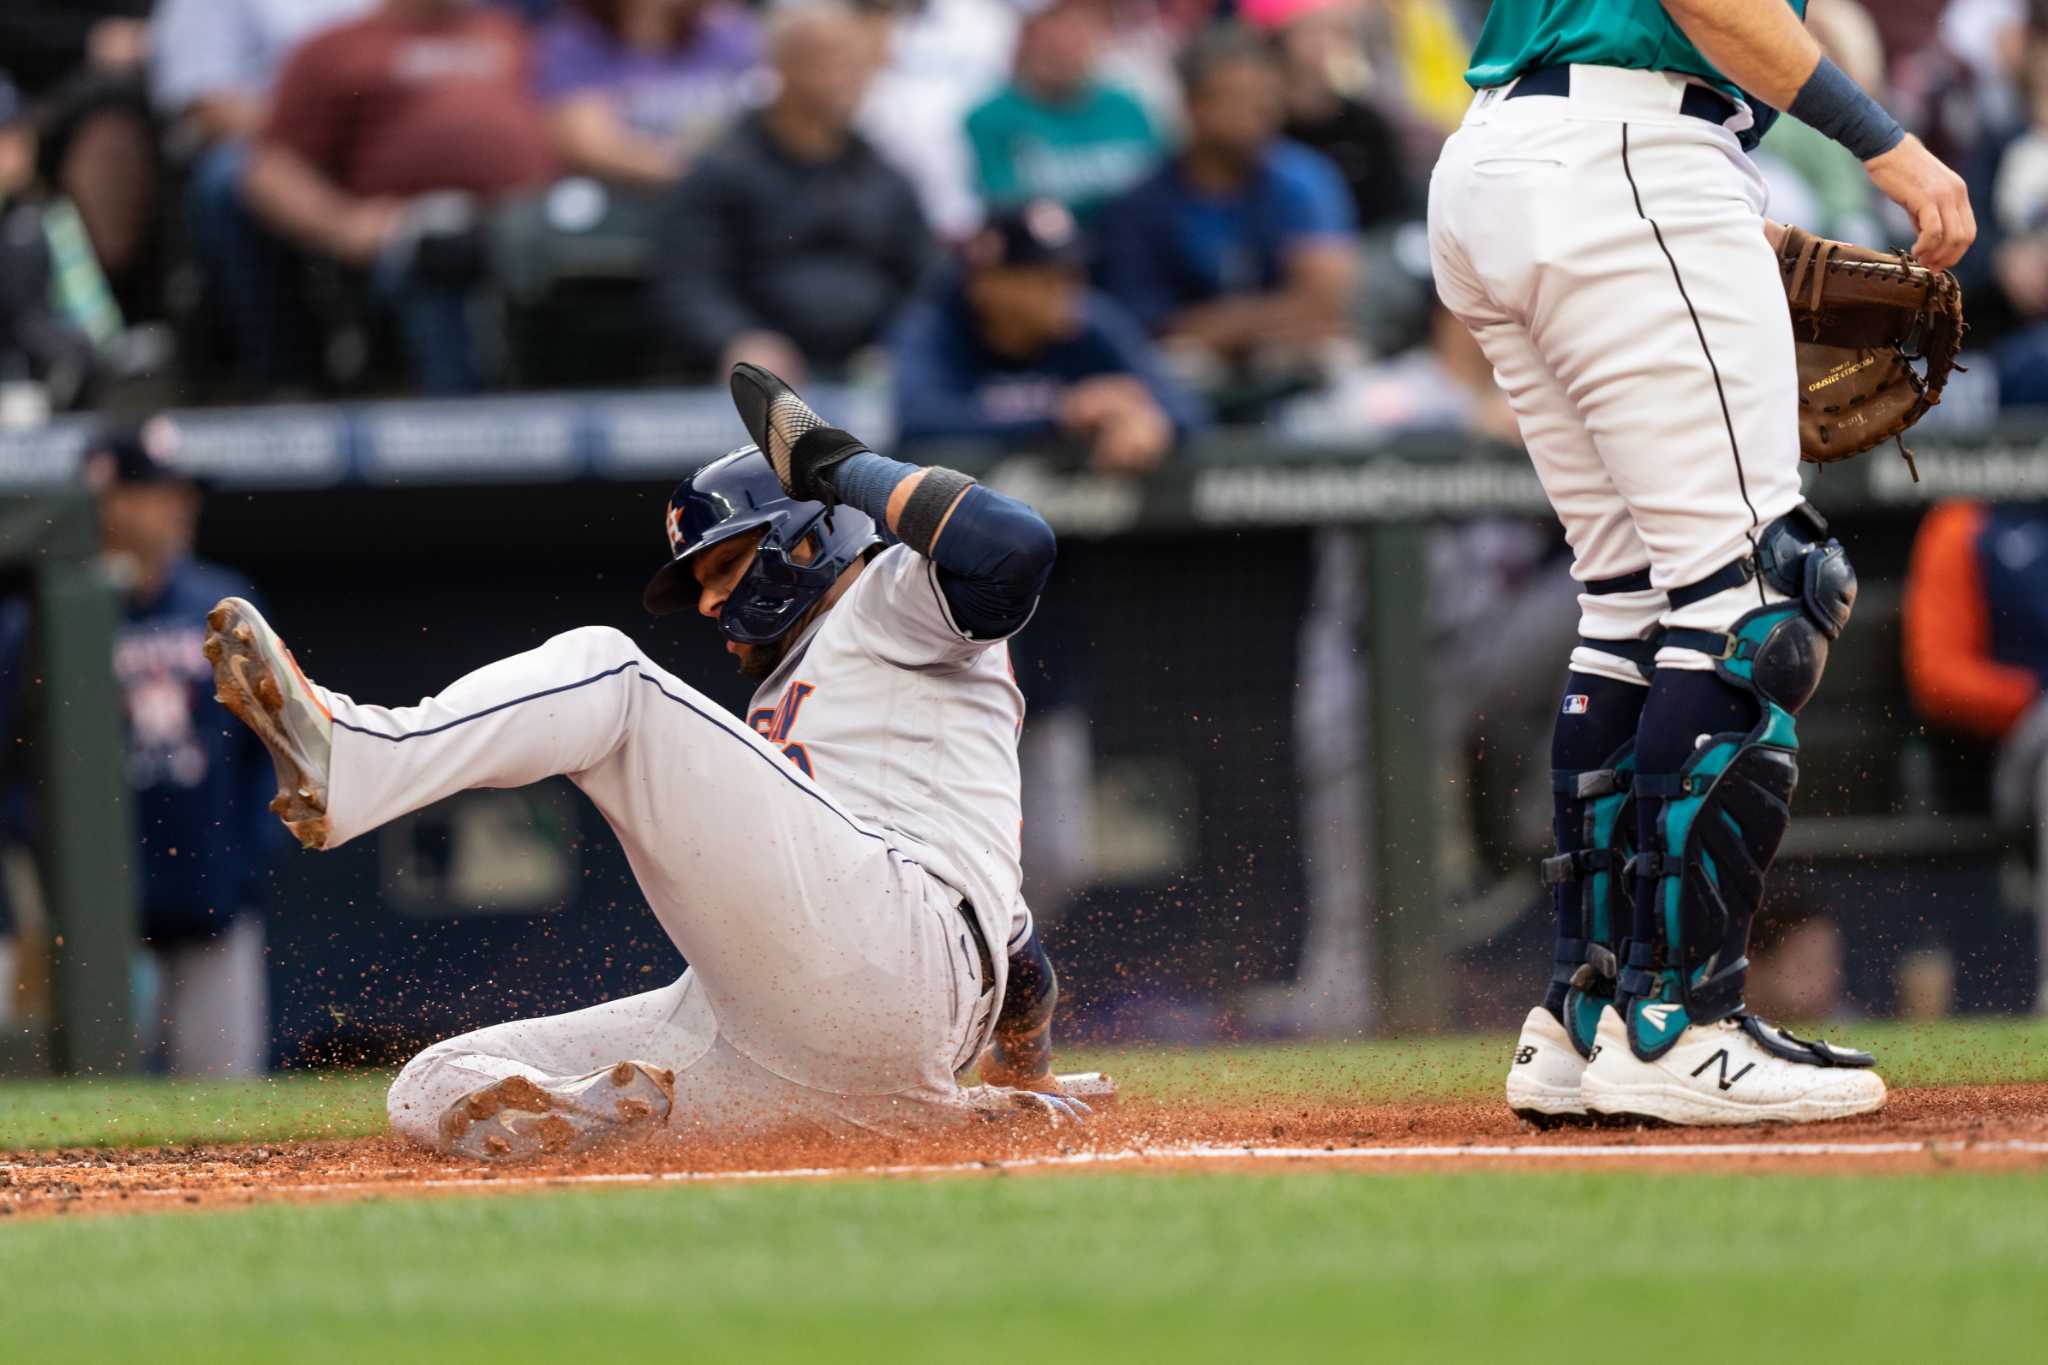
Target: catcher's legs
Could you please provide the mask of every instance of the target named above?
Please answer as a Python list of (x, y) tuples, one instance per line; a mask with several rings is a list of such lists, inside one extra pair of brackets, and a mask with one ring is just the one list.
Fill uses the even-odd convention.
[[(1833, 559), (1809, 606), (1785, 598), (1806, 593), (1805, 561), (1825, 535), (1788, 514), (1800, 506), (1792, 345), (1781, 285), (1761, 228), (1762, 187), (1727, 135), (1695, 121), (1588, 117), (1578, 98), (1567, 121), (1550, 99), (1517, 100), (1452, 140), (1432, 188), (1432, 233), (1440, 290), (1480, 338), (1520, 416), (1535, 462), (1577, 552), (1581, 582), (1617, 588), (1601, 609), (1609, 637), (1638, 637), (1633, 644), (1575, 656), (1575, 666), (1626, 682), (1600, 653), (1655, 671), (1636, 732), (1633, 783), (1579, 788), (1589, 806), (1634, 800), (1637, 841), (1675, 869), (1714, 840), (1731, 866), (1697, 878), (1705, 888), (1652, 915), (1652, 892), (1678, 880), (1653, 874), (1634, 905), (1618, 981), (1599, 973), (1617, 964), (1595, 952), (1572, 975), (1592, 988), (1562, 1011), (1566, 1022), (1601, 1022), (1600, 995), (1618, 987), (1647, 997), (1653, 968), (1698, 1008), (1629, 1013), (1668, 1025), (1667, 1043), (1694, 1029), (1738, 1028), (1743, 947), (1784, 822), (1785, 807), (1750, 781), (1728, 785), (1697, 822), (1703, 796), (1689, 795), (1666, 820), (1662, 804), (1686, 776), (1702, 785), (1728, 766), (1748, 780), (1763, 758), (1692, 760), (1696, 740), (1726, 736), (1726, 756), (1769, 737), (1789, 764), (1790, 718), (1817, 684), (1827, 636), (1846, 615), (1841, 564)], [(1623, 900), (1611, 875), (1627, 850), (1626, 822), (1617, 820), (1607, 847), (1561, 848), (1557, 869), (1579, 873), (1589, 921), (1604, 899), (1611, 934)], [(1835, 1086), (1818, 1073), (1851, 1059), (1760, 1033), (1730, 1047), (1782, 1044), (1795, 1091), (1802, 1073), (1817, 1093)], [(1620, 513), (1644, 555), (1633, 563), (1602, 548), (1626, 540), (1603, 520)], [(1764, 645), (1776, 644), (1757, 676), (1779, 695), (1775, 724), (1751, 677)], [(1749, 662), (1715, 663), (1731, 634), (1745, 637)], [(1594, 1069), (1648, 1062), (1630, 1049), (1608, 1048)], [(1873, 1077), (1852, 1089), (1866, 1108), (1882, 1100)], [(1818, 1116), (1780, 1096), (1770, 1117)], [(1559, 1049), (1524, 1036), (1532, 1067)], [(1621, 771), (1630, 754), (1620, 749), (1591, 773)], [(1776, 572), (1763, 573), (1766, 543), (1781, 547)], [(1598, 896), (1596, 860), (1606, 862), (1608, 896)], [(1668, 864), (1643, 858), (1636, 870), (1660, 875)], [(1560, 790), (1560, 829), (1571, 822)]]

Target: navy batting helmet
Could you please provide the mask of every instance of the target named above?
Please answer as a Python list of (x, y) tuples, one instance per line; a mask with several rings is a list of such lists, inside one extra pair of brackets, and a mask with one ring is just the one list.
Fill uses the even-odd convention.
[[(847, 567), (871, 547), (882, 543), (871, 518), (853, 508), (792, 499), (783, 489), (763, 452), (749, 444), (706, 466), (677, 486), (667, 506), (666, 527), (673, 560), (656, 573), (643, 594), (643, 606), (657, 615), (688, 609), (700, 591), (688, 560), (703, 548), (765, 527), (765, 532), (754, 560), (720, 612), (720, 629), (732, 640), (749, 645), (769, 644), (786, 634)], [(808, 543), (812, 553), (802, 564), (791, 556)]]

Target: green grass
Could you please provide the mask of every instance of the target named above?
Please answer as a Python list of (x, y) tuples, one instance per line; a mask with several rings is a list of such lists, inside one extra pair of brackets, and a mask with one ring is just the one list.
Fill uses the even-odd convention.
[[(383, 1132), (385, 1074), (284, 1075), (259, 1082), (202, 1082), (122, 1078), (53, 1082), (0, 1082), (0, 1151), (83, 1145), (128, 1146), (189, 1142), (361, 1136)], [(1496, 1093), (1509, 1042), (1505, 1036), (1481, 1035), (1346, 1044), (1078, 1053), (1062, 1058), (1062, 1068), (1108, 1070), (1129, 1094), (1216, 1102), (1282, 1092), (1310, 1097), (1372, 1099), (1438, 1099), (1491, 1096)], [(2048, 1021), (1983, 1020), (1920, 1025), (1870, 1023), (1848, 1030), (1841, 1038), (1877, 1051), (1889, 1082), (1904, 1086), (2048, 1080)]]
[[(1586, 1171), (1092, 1173), (967, 1179), (660, 1186), (0, 1221), (0, 1360), (13, 1361), (557, 1361), (1090, 1362), (1488, 1361), (1551, 1358), (1586, 1350), (1673, 1363), (2031, 1359), (2048, 1335), (2048, 1175), (2038, 1171), (1846, 1176), (1817, 1166), (1791, 1174)], [(383, 1075), (287, 1077), (251, 1084), (119, 1080), (0, 1085), (0, 1147), (342, 1136), (382, 1131)], [(1132, 1094), (1211, 1101), (1283, 1092), (1328, 1096), (1444, 1098), (1495, 1094), (1507, 1042), (1498, 1036), (1332, 1046), (1077, 1054), (1066, 1065), (1109, 1068)], [(2048, 1023), (1988, 1022), (1854, 1029), (1901, 1085), (2048, 1079)]]
[(360, 1137), (385, 1130), (384, 1098), (388, 1074), (285, 1074), (258, 1081), (203, 1081), (150, 1078), (91, 1078), (67, 1081), (0, 1082), (0, 1151), (76, 1146), (139, 1146), (175, 1143)]
[(2038, 1174), (1861, 1178), (1567, 1173), (1317, 1174), (1127, 1175), (636, 1189), (37, 1222), (0, 1230), (0, 1337), (10, 1361), (598, 1361), (1051, 1362), (1490, 1361), (1562, 1358), (1581, 1351), (1657, 1361), (1846, 1362), (2035, 1359), (2048, 1328), (2048, 1178)]

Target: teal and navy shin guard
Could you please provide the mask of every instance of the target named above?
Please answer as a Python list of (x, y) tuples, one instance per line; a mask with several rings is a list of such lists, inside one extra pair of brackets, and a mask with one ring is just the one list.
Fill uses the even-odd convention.
[(1634, 861), (1646, 898), (1619, 982), (1632, 1048), (1646, 1060), (1662, 1054), (1688, 1026), (1723, 1020), (1743, 1010), (1749, 932), (1763, 897), (1764, 879), (1789, 824), (1791, 799), (1798, 778), (1795, 714), (1810, 698), (1826, 662), (1829, 642), (1797, 600), (1760, 607), (1742, 616), (1726, 634), (1672, 630), (1666, 641), (1710, 654), (1717, 680), (1754, 698), (1752, 726), (1702, 736), (1676, 773), (1637, 773), (1636, 798), (1655, 815), (1648, 825), (1654, 836)]
[(1552, 978), (1543, 1004), (1559, 1019), (1579, 1054), (1589, 1056), (1600, 1010), (1613, 999), (1621, 936), (1628, 923), (1629, 878), (1624, 870), (1635, 847), (1633, 738), (1648, 687), (1575, 670), (1570, 674), (1554, 730), (1552, 747), (1555, 855), (1542, 863), (1543, 882), (1552, 889), (1557, 926)]
[(1600, 769), (1554, 772), (1555, 791), (1578, 809), (1579, 829), (1577, 843), (1542, 863), (1543, 879), (1569, 900), (1577, 919), (1577, 936), (1558, 936), (1552, 986), (1565, 988), (1559, 1014), (1570, 1041), (1583, 1058), (1590, 1056), (1601, 1011), (1615, 1000), (1623, 928), (1627, 924), (1630, 881), (1627, 870), (1635, 845), (1633, 744), (1625, 746)]

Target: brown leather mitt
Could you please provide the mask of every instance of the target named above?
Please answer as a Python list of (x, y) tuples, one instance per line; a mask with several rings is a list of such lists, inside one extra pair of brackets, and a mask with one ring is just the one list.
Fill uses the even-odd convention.
[[(1802, 458), (1824, 464), (1854, 456), (1906, 431), (1937, 401), (1955, 364), (1965, 328), (1960, 287), (1951, 273), (1927, 270), (1905, 252), (1887, 253), (1823, 238), (1788, 225), (1779, 258), (1793, 325), (1798, 373)], [(1911, 469), (1913, 459), (1901, 439), (1900, 449)]]

